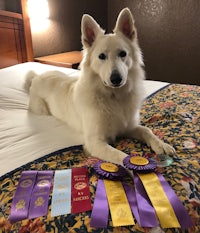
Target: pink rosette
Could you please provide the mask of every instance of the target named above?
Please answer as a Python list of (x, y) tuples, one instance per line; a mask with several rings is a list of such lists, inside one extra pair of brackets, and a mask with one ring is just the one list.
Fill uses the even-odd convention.
[[(132, 154), (132, 155), (125, 157), (124, 161), (123, 159), (124, 166), (128, 169), (133, 171), (134, 172), (149, 173), (147, 172), (155, 171), (156, 167), (157, 167), (157, 163), (151, 159), (146, 156), (141, 156), (137, 154)], [(140, 163), (136, 163), (138, 162), (134, 163), (130, 161), (135, 157), (136, 159), (136, 157), (140, 158), (146, 162), (142, 163), (142, 162)]]

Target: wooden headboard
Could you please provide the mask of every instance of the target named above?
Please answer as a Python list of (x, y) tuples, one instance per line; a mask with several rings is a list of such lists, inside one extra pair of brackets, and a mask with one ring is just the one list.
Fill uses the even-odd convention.
[(33, 50), (31, 36), (29, 19), (27, 13), (26, 4), (26, 0), (21, 0), (22, 14), (7, 11), (1, 10), (0, 11), (0, 68), (4, 68), (15, 64), (22, 63), (28, 61), (33, 61)]

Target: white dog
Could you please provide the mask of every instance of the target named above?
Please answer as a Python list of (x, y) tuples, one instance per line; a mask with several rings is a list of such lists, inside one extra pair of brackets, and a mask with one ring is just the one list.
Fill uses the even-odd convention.
[(151, 130), (146, 127), (140, 125), (140, 119), (139, 114), (143, 99), (143, 82), (144, 76), (142, 56), (138, 45), (136, 29), (134, 25), (134, 21), (129, 9), (125, 8), (119, 14), (113, 34), (104, 34), (104, 32), (92, 17), (88, 15), (84, 15), (82, 19), (82, 40), (84, 57), (81, 66), (80, 77), (74, 78), (69, 78), (65, 74), (58, 72), (48, 72), (39, 76), (35, 75), (28, 75), (26, 84), (28, 89), (30, 86), (30, 97), (29, 110), (37, 114), (50, 114), (72, 126), (76, 130), (83, 134), (85, 148), (90, 154), (101, 159), (123, 165), (123, 160), (127, 155), (107, 144), (114, 140), (118, 136), (123, 136), (132, 137), (144, 141), (149, 146), (158, 154), (174, 154), (175, 150), (169, 145), (163, 142), (153, 134)]

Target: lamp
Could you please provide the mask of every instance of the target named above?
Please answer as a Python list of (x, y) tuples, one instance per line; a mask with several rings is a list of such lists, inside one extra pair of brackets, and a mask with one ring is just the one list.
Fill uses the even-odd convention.
[(32, 31), (36, 32), (40, 32), (43, 31), (48, 28), (49, 24), (49, 9), (48, 0), (28, 0), (27, 2), (29, 18), (30, 18), (31, 27)]
[(49, 12), (48, 1), (46, 0), (28, 0), (28, 9), (29, 17), (32, 19), (41, 19), (48, 18), (49, 16)]

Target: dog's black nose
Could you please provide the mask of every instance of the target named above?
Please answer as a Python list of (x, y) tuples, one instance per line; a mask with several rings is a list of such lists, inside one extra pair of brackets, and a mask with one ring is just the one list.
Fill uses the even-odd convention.
[(116, 86), (120, 86), (122, 79), (121, 75), (116, 71), (113, 71), (110, 77), (110, 80), (113, 85), (113, 86), (118, 87)]

